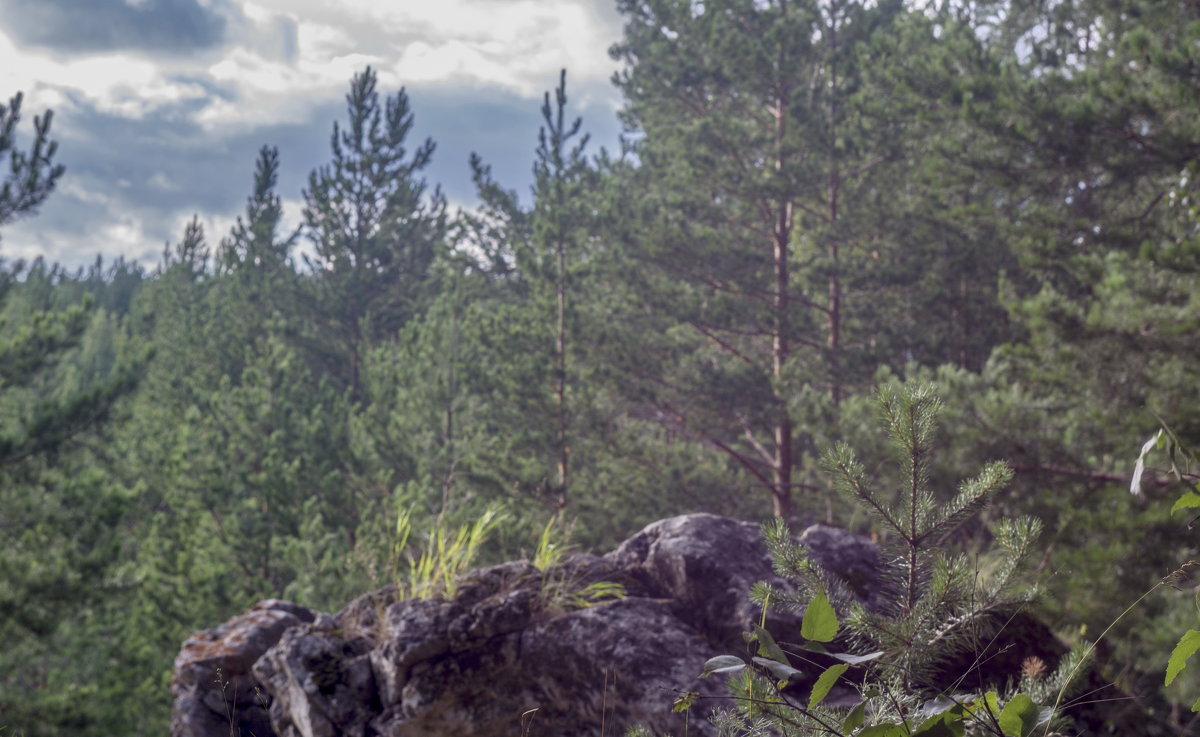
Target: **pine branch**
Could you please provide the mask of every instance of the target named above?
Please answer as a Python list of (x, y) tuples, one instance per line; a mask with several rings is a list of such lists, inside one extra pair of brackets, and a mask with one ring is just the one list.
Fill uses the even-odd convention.
[(1013, 473), (1007, 464), (1002, 462), (994, 462), (985, 467), (977, 477), (962, 484), (955, 498), (935, 512), (936, 518), (920, 536), (921, 541), (928, 539), (939, 545), (964, 523), (983, 509), (995, 495), (1011, 481)]

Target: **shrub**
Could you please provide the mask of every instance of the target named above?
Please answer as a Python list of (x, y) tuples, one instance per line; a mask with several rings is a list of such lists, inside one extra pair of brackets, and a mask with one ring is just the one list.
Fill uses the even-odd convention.
[[(962, 673), (947, 666), (987, 647), (1013, 617), (1036, 596), (1037, 588), (1022, 582), (1023, 567), (1042, 528), (1038, 519), (1025, 517), (1001, 521), (993, 529), (995, 555), (987, 565), (952, 551), (948, 543), (953, 533), (985, 507), (1011, 479), (1012, 471), (1003, 463), (990, 463), (946, 500), (941, 500), (928, 483), (934, 433), (941, 402), (926, 384), (879, 395), (880, 414), (896, 451), (899, 473), (895, 496), (871, 480), (851, 449), (842, 444), (825, 455), (825, 464), (836, 479), (840, 493), (872, 514), (884, 534), (880, 600), (868, 607), (854, 597), (844, 583), (810, 560), (780, 521), (764, 525), (764, 536), (778, 573), (794, 585), (789, 591), (758, 583), (750, 593), (764, 609), (775, 607), (804, 611), (799, 643), (776, 642), (761, 624), (746, 634), (747, 656), (724, 655), (709, 659), (703, 675), (729, 674), (738, 708), (718, 712), (714, 720), (723, 735), (752, 735), (892, 737), (980, 734), (1014, 737), (1050, 732), (1052, 724), (1063, 721), (1058, 709), (1070, 681), (1082, 668), (1087, 651), (1080, 647), (1061, 658), (1053, 670), (1040, 658), (1027, 658), (1022, 669), (1001, 682), (987, 683), (981, 692), (968, 692), (965, 684), (979, 685), (977, 656)], [(806, 693), (796, 693), (815, 668), (821, 671)], [(696, 696), (684, 694), (678, 708), (689, 708)], [(845, 696), (833, 699), (836, 686)]]

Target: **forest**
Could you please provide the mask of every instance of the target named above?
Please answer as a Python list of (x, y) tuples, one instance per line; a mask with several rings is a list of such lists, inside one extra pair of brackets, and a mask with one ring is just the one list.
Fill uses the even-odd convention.
[[(989, 520), (1021, 513), (1043, 521), (1032, 570), (1042, 587), (1035, 610), (1072, 644), (1107, 632), (1096, 653), (1106, 677), (1128, 692), (1161, 694), (1186, 724), (1200, 678), (1187, 671), (1165, 690), (1162, 675), (1173, 646), (1198, 620), (1194, 583), (1159, 587), (1124, 618), (1121, 612), (1196, 554), (1195, 511), (1172, 504), (1197, 483), (1190, 450), (1200, 435), (1200, 5), (1193, 0), (973, 0), (619, 0), (625, 35), (611, 50), (623, 99), (621, 150), (596, 150), (572, 110), (567, 73), (548, 70), (542, 129), (528, 131), (532, 192), (513, 191), (477, 156), (471, 160), (480, 206), (453, 212), (425, 171), (436, 145), (410, 136), (416, 111), (403, 90), (381, 90), (370, 67), (350, 79), (344, 119), (333, 122), (328, 162), (309, 175), (300, 228), (286, 231), (277, 186), (279, 154), (269, 141), (245, 168), (246, 206), (230, 232), (208, 233), (193, 219), (154, 264), (98, 260), (88, 269), (5, 260), (0, 281), (0, 722), (6, 735), (151, 735), (167, 730), (172, 660), (185, 636), (274, 596), (328, 612), (392, 579), (406, 555), (397, 538), (397, 517), (411, 520), (411, 545), (493, 510), (501, 521), (481, 553), (483, 563), (527, 555), (550, 520), (580, 549), (604, 551), (652, 520), (696, 510), (802, 528), (818, 521), (886, 535), (836, 494), (820, 456), (840, 441), (855, 449), (868, 474), (887, 474), (892, 457), (878, 432), (876, 390), (930, 382), (945, 403), (930, 486), (944, 496), (990, 461), (1007, 461), (1014, 480), (951, 544), (971, 556), (989, 548)], [(0, 110), (0, 153), (12, 161), (0, 192), (0, 228), (27, 217), (71, 174), (58, 165), (49, 112), (22, 124), (19, 98)], [(1149, 438), (1139, 485), (1130, 493), (1135, 463)]]

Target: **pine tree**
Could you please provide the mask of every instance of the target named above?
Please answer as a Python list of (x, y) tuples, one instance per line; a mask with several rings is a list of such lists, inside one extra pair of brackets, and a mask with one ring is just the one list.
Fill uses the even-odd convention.
[(658, 0), (620, 4), (627, 19), (625, 40), (613, 53), (629, 65), (618, 79), (627, 99), (625, 126), (642, 134), (632, 148), (642, 164), (628, 186), (639, 192), (642, 230), (629, 235), (644, 262), (665, 276), (655, 288), (669, 290), (653, 298), (656, 308), (670, 309), (691, 333), (695, 374), (677, 373), (652, 380), (654, 410), (700, 441), (724, 452), (771, 493), (775, 514), (790, 515), (793, 491), (803, 486), (800, 474), (809, 428), (797, 428), (794, 395), (804, 391), (834, 412), (860, 372), (849, 358), (847, 276), (869, 267), (870, 241), (853, 212), (868, 205), (879, 171), (897, 158), (896, 122), (866, 115), (861, 93), (865, 52), (874, 33), (886, 33), (902, 13), (902, 3), (724, 1), (705, 3)]
[[(88, 612), (110, 605), (121, 593), (114, 576), (123, 541), (118, 531), (128, 508), (128, 497), (107, 473), (106, 455), (93, 441), (105, 429), (115, 404), (136, 387), (145, 357), (133, 352), (111, 355), (116, 338), (99, 334), (114, 327), (88, 290), (56, 286), (70, 280), (60, 270), (37, 261), (27, 271), (20, 264), (0, 274), (0, 427), (0, 505), (5, 511), (0, 546), (0, 636), (8, 643), (0, 660), (0, 719), (7, 727), (28, 735), (104, 732), (102, 711), (77, 698), (92, 667), (71, 644), (80, 640)], [(28, 154), (13, 150), (10, 174), (0, 186), (0, 226), (33, 212), (51, 192), (64, 169), (52, 161), (57, 147), (48, 140), (51, 114), (35, 118), (36, 138)], [(0, 155), (13, 149), (21, 99), (18, 94), (7, 108), (0, 106)]]
[(559, 515), (563, 514), (570, 494), (571, 410), (568, 393), (568, 343), (578, 339), (570, 328), (579, 321), (571, 319), (575, 308), (568, 300), (574, 298), (571, 273), (570, 262), (582, 262), (583, 254), (577, 253), (586, 243), (588, 221), (586, 196), (594, 174), (583, 154), (590, 136), (584, 135), (573, 143), (580, 132), (583, 120), (577, 117), (568, 127), (565, 122), (566, 96), (566, 70), (562, 70), (555, 94), (555, 105), (551, 106), (550, 94), (546, 93), (542, 109), (544, 124), (540, 131), (534, 171), (534, 209), (531, 213), (533, 250), (526, 268), (538, 277), (537, 283), (553, 285), (554, 308), (554, 416), (557, 478), (555, 507)]
[[(495, 368), (471, 388), (483, 397), (503, 397), (503, 401), (489, 401), (489, 420), (506, 428), (504, 443), (517, 486), (546, 500), (562, 515), (570, 497), (572, 454), (575, 449), (581, 369), (572, 363), (580, 354), (578, 336), (583, 324), (584, 273), (591, 255), (592, 187), (598, 176), (584, 153), (589, 136), (581, 133), (582, 119), (567, 122), (566, 71), (562, 72), (553, 97), (547, 91), (542, 106), (543, 125), (540, 129), (533, 168), (533, 206), (523, 208), (515, 193), (502, 188), (477, 156), (471, 162), (483, 206), (463, 221), (461, 240), (468, 246), (455, 255), (474, 264), (470, 270), (491, 284), (470, 299), (492, 301), (486, 309), (465, 312), (478, 324), (467, 329), (479, 342), (475, 348), (490, 356)], [(444, 283), (458, 288), (467, 281), (456, 278)]]
[(262, 146), (255, 164), (253, 192), (248, 199), (244, 220), (240, 215), (229, 236), (222, 241), (219, 256), (220, 270), (233, 272), (246, 268), (269, 271), (288, 265), (292, 250), (299, 236), (299, 229), (280, 240), (278, 232), (283, 216), (281, 200), (275, 190), (278, 178), (279, 161), (278, 148)]
[(405, 90), (380, 101), (375, 72), (369, 68), (353, 77), (346, 99), (348, 123), (344, 129), (335, 123), (331, 141), (333, 162), (312, 172), (304, 194), (306, 231), (316, 253), (305, 259), (315, 278), (310, 308), (315, 325), (310, 339), (325, 368), (356, 395), (360, 392), (362, 353), (374, 342), (394, 336), (399, 328), (420, 312), (426, 299), (426, 280), (446, 231), (445, 200), (438, 188), (429, 193), (420, 173), (430, 163), (435, 147), (431, 139), (410, 152), (405, 145), (415, 120)]
[[(998, 557), (986, 571), (948, 544), (955, 531), (985, 508), (1013, 477), (1005, 463), (991, 463), (947, 498), (929, 484), (940, 402), (930, 385), (910, 384), (897, 393), (880, 393), (878, 406), (898, 461), (899, 474), (883, 483), (870, 477), (852, 449), (842, 444), (826, 454), (825, 463), (846, 498), (871, 513), (882, 536), (881, 571), (868, 603), (853, 594), (849, 584), (812, 561), (779, 519), (764, 526), (764, 536), (778, 574), (795, 586), (787, 589), (757, 583), (751, 596), (763, 606), (804, 612), (799, 642), (779, 642), (760, 626), (746, 636), (753, 657), (721, 656), (709, 660), (704, 673), (743, 674), (735, 686), (739, 707), (714, 718), (722, 734), (843, 735), (971, 734), (996, 735), (1034, 734), (1034, 724), (1049, 731), (1058, 697), (1069, 688), (1085, 656), (1082, 647), (1061, 657), (1057, 663), (1041, 663), (1042, 672), (1021, 674), (1019, 667), (999, 678), (984, 679), (978, 671), (993, 668), (1002, 651), (995, 641), (1038, 590), (1021, 581), (1042, 523), (1030, 517), (1005, 520), (993, 526)], [(786, 689), (804, 676), (794, 663), (807, 669), (823, 660), (828, 661), (805, 701)], [(859, 695), (852, 706), (825, 703), (833, 687), (842, 677), (853, 678)], [(830, 652), (833, 644), (848, 645), (852, 652)], [(956, 664), (966, 655), (966, 671), (959, 673)]]
[(16, 147), (16, 131), (20, 118), (20, 112), (23, 96), (19, 91), (10, 101), (8, 106), (0, 105), (0, 156), (9, 155), (9, 172), (0, 185), (0, 228), (20, 217), (34, 213), (39, 205), (49, 196), (65, 169), (63, 165), (54, 163), (53, 159), (57, 151), (57, 142), (49, 140), (49, 135), (52, 119), (52, 111), (47, 111), (41, 116), (35, 116), (34, 123), (35, 138), (28, 152), (23, 152)]
[[(945, 376), (968, 408), (953, 431), (976, 436), (977, 447), (1009, 456), (1019, 474), (1008, 505), (1055, 520), (1053, 566), (1077, 572), (1063, 583), (1063, 593), (1047, 604), (1060, 619), (1105, 627), (1119, 615), (1118, 603), (1130, 600), (1189, 555), (1194, 539), (1181, 520), (1171, 520), (1169, 497), (1159, 486), (1137, 501), (1125, 493), (1136, 448), (1163, 420), (1190, 442), (1200, 436), (1196, 413), (1197, 355), (1195, 298), (1197, 165), (1200, 148), (1196, 87), (1198, 12), (1195, 4), (1125, 1), (1044, 4), (986, 3), (975, 8), (990, 15), (995, 30), (963, 67), (974, 98), (963, 101), (962, 122), (970, 138), (943, 159), (946, 178), (970, 179), (988, 188), (990, 207), (962, 213), (967, 227), (993, 229), (1013, 250), (1021, 268), (1008, 271), (1002, 294), (1014, 324), (1026, 337), (997, 352), (982, 381), (962, 375)], [(1113, 631), (1118, 661), (1130, 665), (1130, 681), (1155, 671), (1171, 644), (1156, 616), (1121, 623)]]

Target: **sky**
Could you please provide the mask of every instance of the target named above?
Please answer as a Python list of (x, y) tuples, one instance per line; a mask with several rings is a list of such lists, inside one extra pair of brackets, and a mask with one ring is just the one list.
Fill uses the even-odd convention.
[(592, 152), (618, 146), (620, 95), (609, 80), (618, 67), (606, 52), (622, 35), (614, 0), (62, 0), (0, 0), (0, 102), (24, 92), (17, 147), (26, 150), (32, 138), (33, 116), (53, 109), (52, 134), (67, 172), (39, 212), (0, 231), (0, 258), (8, 262), (39, 257), (73, 268), (120, 256), (153, 267), (167, 242), (178, 242), (187, 221), (198, 215), (214, 245), (228, 231), (250, 195), (256, 153), (263, 144), (279, 147), (281, 165), (278, 189), (289, 225), (302, 221), (302, 190), (312, 169), (329, 161), (332, 124), (345, 119), (345, 97), (351, 77), (369, 65), (377, 71), (381, 95), (406, 90), (415, 116), (412, 148), (428, 137), (438, 145), (425, 177), (430, 185), (440, 184), (452, 207), (470, 208), (476, 201), (467, 161), (473, 151), (481, 155), (501, 184), (517, 190), (527, 204), (543, 94), (557, 84), (560, 70), (566, 68), (569, 115), (582, 116)]

